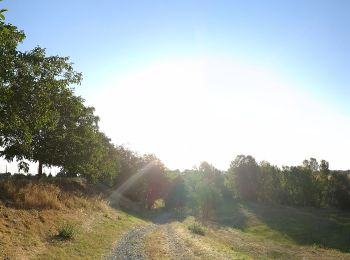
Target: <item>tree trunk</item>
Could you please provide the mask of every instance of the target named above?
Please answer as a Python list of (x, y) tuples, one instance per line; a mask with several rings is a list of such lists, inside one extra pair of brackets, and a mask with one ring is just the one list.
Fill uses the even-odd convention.
[(43, 174), (43, 165), (41, 161), (39, 161), (38, 170), (38, 176), (42, 176)]

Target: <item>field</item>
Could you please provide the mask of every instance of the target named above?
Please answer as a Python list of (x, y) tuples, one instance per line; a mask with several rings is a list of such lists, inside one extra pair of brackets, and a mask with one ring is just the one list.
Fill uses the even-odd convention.
[[(85, 184), (78, 181), (50, 181), (40, 182), (24, 180), (14, 183), (1, 181), (0, 186), (2, 192), (0, 206), (0, 258), (12, 259), (97, 259), (124, 254), (128, 256), (142, 255), (146, 259), (314, 259), (350, 259), (350, 213), (332, 209), (301, 208), (281, 206), (270, 206), (251, 203), (227, 203), (212, 216), (211, 220), (201, 220), (189, 215), (178, 216), (161, 208), (143, 214), (112, 208), (107, 201), (96, 193), (86, 192)], [(71, 239), (60, 238), (60, 231), (66, 224), (74, 228)]]
[[(183, 241), (188, 251), (189, 258), (198, 259), (350, 259), (350, 242), (349, 238), (350, 230), (350, 214), (334, 210), (285, 207), (281, 206), (264, 206), (256, 204), (237, 204), (222, 209), (215, 221), (206, 221), (201, 224), (205, 234), (200, 236), (187, 229), (196, 220), (192, 217), (187, 217), (181, 220), (169, 221), (167, 229), (163, 227), (148, 235), (146, 243), (146, 250), (151, 259), (171, 259), (171, 249), (166, 242), (170, 237), (177, 237), (179, 241)], [(170, 235), (167, 230), (171, 229)]]
[[(255, 204), (238, 204), (222, 209), (219, 213), (216, 220), (203, 223), (207, 233), (201, 239), (219, 251), (238, 252), (255, 259), (259, 259), (263, 258), (268, 259), (274, 258), (279, 259), (285, 259), (289, 258), (296, 259), (320, 259), (339, 258), (350, 259), (350, 214), (336, 210), (322, 209), (297, 208), (281, 206), (267, 206)], [(187, 219), (180, 223), (179, 227), (183, 226), (191, 220)]]

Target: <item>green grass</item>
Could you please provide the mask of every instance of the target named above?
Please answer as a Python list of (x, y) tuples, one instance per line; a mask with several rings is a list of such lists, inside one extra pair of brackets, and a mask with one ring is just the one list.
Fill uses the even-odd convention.
[[(196, 241), (200, 240), (216, 251), (224, 252), (232, 258), (244, 259), (248, 258), (261, 259), (350, 259), (350, 212), (328, 209), (301, 208), (281, 206), (270, 206), (258, 204), (246, 203), (237, 203), (233, 204), (227, 203), (225, 207), (220, 209), (213, 220), (205, 222), (205, 236), (196, 236)], [(194, 217), (187, 217), (181, 224), (182, 228), (185, 229), (194, 221)], [(187, 231), (190, 235), (192, 231)]]
[(293, 245), (300, 245), (309, 246), (316, 245), (320, 247), (333, 249), (344, 252), (350, 252), (350, 212), (328, 209), (300, 208), (281, 206), (269, 206), (249, 203), (251, 204), (239, 204), (221, 209), (217, 222), (224, 226), (238, 229), (246, 233), (262, 239), (268, 239), (282, 243)]
[(204, 236), (205, 234), (205, 229), (199, 222), (195, 221), (191, 223), (190, 223), (187, 228), (193, 233), (199, 235)]
[(60, 227), (58, 233), (58, 238), (65, 240), (71, 239), (75, 236), (77, 231), (75, 225), (71, 223), (66, 223)]
[(98, 223), (90, 230), (82, 231), (77, 232), (74, 240), (62, 241), (58, 240), (54, 240), (47, 246), (46, 250), (39, 255), (36, 259), (100, 259), (106, 252), (110, 252), (112, 246), (123, 234), (125, 232), (137, 225), (144, 225), (147, 223), (140, 219), (119, 211), (119, 220), (107, 217), (108, 216), (101, 216), (101, 219), (97, 220)]
[(216, 230), (209, 226), (201, 227), (206, 229), (205, 236), (196, 236), (193, 232), (187, 228), (192, 225), (196, 222), (194, 217), (190, 216), (182, 220), (182, 222), (175, 222), (171, 224), (174, 228), (176, 232), (185, 243), (192, 253), (200, 259), (252, 259), (250, 256), (238, 249), (233, 247), (231, 241), (218, 239), (218, 237), (222, 238), (223, 236)]

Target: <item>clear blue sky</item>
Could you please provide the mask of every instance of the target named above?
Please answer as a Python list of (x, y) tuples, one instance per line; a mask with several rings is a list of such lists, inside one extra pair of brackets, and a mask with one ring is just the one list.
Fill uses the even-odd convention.
[[(51, 1), (37, 0), (25, 1), (5, 0), (0, 4), (9, 10), (6, 14), (6, 21), (12, 23), (25, 31), (27, 38), (22, 48), (29, 49), (37, 45), (47, 48), (48, 53), (71, 57), (77, 70), (83, 72), (84, 80), (76, 92), (86, 98), (88, 103), (94, 105), (102, 117), (101, 128), (117, 143), (124, 143), (141, 152), (154, 152), (162, 159), (173, 167), (190, 167), (190, 161), (208, 160), (222, 168), (228, 166), (230, 158), (239, 153), (249, 153), (278, 164), (298, 163), (307, 156), (321, 156), (330, 161), (333, 168), (350, 168), (350, 164), (344, 156), (337, 160), (340, 152), (345, 152), (345, 143), (336, 143), (349, 138), (345, 133), (349, 126), (350, 108), (350, 1), (311, 0), (295, 1), (153, 1), (71, 0)], [(140, 77), (140, 81), (135, 82), (146, 89), (151, 84), (161, 84), (152, 90), (158, 99), (169, 98), (166, 93), (172, 91), (171, 86), (163, 96), (161, 85), (167, 83), (166, 79), (159, 81), (145, 77), (145, 70), (150, 75), (164, 74), (171, 78), (178, 67), (186, 67), (189, 71), (201, 68), (205, 71), (219, 70), (207, 78), (203, 88), (208, 90), (208, 100), (215, 98), (219, 105), (230, 101), (230, 95), (238, 97), (243, 90), (228, 87), (243, 81), (231, 82), (229, 77), (239, 66), (239, 74), (247, 74), (246, 78), (258, 78), (263, 74), (264, 84), (277, 84), (275, 78), (287, 85), (288, 91), (272, 89), (262, 91), (260, 97), (271, 103), (274, 99), (288, 100), (288, 93), (297, 100), (279, 117), (270, 118), (268, 122), (273, 130), (274, 124), (283, 131), (284, 120), (291, 134), (298, 132), (291, 140), (299, 140), (305, 147), (294, 148), (295, 154), (277, 144), (269, 147), (276, 150), (264, 152), (265, 143), (256, 143), (261, 148), (239, 149), (250, 145), (239, 144), (235, 149), (235, 139), (230, 143), (222, 140), (221, 146), (214, 142), (208, 149), (219, 149), (227, 144), (221, 153), (233, 152), (220, 158), (211, 151), (191, 158), (190, 153), (181, 159), (181, 151), (186, 150), (199, 154), (192, 146), (201, 144), (200, 140), (182, 148), (174, 148), (175, 152), (157, 145), (156, 141), (145, 143), (140, 139), (148, 137), (132, 131), (137, 124), (130, 123), (130, 129), (126, 126), (133, 117), (138, 122), (137, 112), (133, 111), (121, 122), (118, 116), (122, 107), (103, 107), (106, 97), (115, 96), (114, 102), (128, 105), (117, 97), (131, 97), (126, 93), (132, 84), (130, 78)], [(171, 122), (177, 125), (189, 125), (192, 119), (181, 121), (190, 109), (190, 104), (186, 110), (178, 113), (170, 108), (164, 112), (173, 117), (173, 121), (164, 119), (164, 114), (157, 115), (165, 120), (167, 129), (172, 128)], [(246, 133), (252, 128), (259, 132), (259, 125), (267, 123), (259, 121), (263, 115), (252, 115), (247, 112), (244, 118), (251, 118), (256, 124), (248, 123), (243, 130), (232, 135)], [(213, 111), (211, 120), (225, 128), (225, 122), (220, 120), (234, 120), (228, 116), (220, 118), (213, 108), (204, 111)], [(201, 77), (193, 78), (182, 71), (176, 75), (187, 79), (195, 85), (201, 85)], [(177, 136), (166, 136), (157, 141), (163, 145), (165, 140), (180, 138), (189, 143), (192, 136)], [(311, 132), (318, 131), (322, 124), (332, 124), (333, 129), (328, 129), (313, 138)], [(210, 134), (222, 135), (220, 131), (212, 129), (201, 137), (205, 140), (216, 139)], [(322, 138), (326, 139), (329, 144), (323, 151), (316, 145)], [(304, 118), (298, 119), (302, 113), (289, 114), (290, 110), (302, 109), (307, 110)], [(279, 110), (282, 102), (268, 107), (265, 112)], [(252, 111), (259, 111), (265, 103), (260, 101)], [(268, 139), (274, 135), (257, 136), (255, 140)], [(150, 126), (156, 128), (163, 126), (151, 120)], [(194, 97), (202, 90), (199, 86), (190, 96)], [(227, 72), (223, 77), (225, 82), (221, 84), (221, 74), (228, 66)], [(159, 133), (147, 136), (153, 140), (158, 138)], [(139, 100), (144, 107), (132, 106), (144, 111), (146, 104)], [(243, 95), (236, 104), (243, 101), (250, 96)], [(180, 105), (185, 89), (178, 96)], [(259, 82), (250, 90), (256, 92)], [(294, 122), (280, 118), (284, 115)], [(345, 134), (334, 132), (338, 128)], [(228, 129), (238, 128), (229, 124)], [(307, 101), (299, 101), (301, 95)], [(305, 131), (300, 122), (306, 124)], [(240, 107), (226, 107), (236, 110)], [(230, 138), (229, 130), (225, 139)], [(175, 142), (166, 146), (176, 146)], [(331, 141), (337, 134), (338, 139)], [(204, 104), (194, 103), (199, 107)], [(308, 147), (307, 140), (312, 140)], [(249, 71), (255, 71), (250, 76)], [(100, 100), (96, 97), (99, 92)], [(281, 124), (275, 121), (282, 120)]]

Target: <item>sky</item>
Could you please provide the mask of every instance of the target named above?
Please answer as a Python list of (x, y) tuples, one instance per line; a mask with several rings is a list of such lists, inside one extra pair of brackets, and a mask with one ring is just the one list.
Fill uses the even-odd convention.
[(122, 144), (140, 153), (154, 153), (171, 169), (181, 169), (190, 168), (205, 160), (225, 171), (237, 154), (252, 154), (258, 161), (265, 160), (277, 165), (298, 165), (306, 158), (314, 157), (328, 160), (332, 169), (350, 169), (348, 150), (350, 146), (350, 85), (350, 2), (317, 0), (299, 1), (165, 1), (65, 0), (55, 1), (33, 0), (4, 0), (0, 5), (8, 10), (5, 20), (25, 31), (27, 38), (21, 46), (21, 50), (28, 50), (38, 45), (46, 48), (49, 55), (69, 56), (76, 70), (83, 73), (83, 83), (76, 87), (76, 93), (85, 98), (87, 104), (95, 107), (100, 119), (100, 128), (117, 144)]

